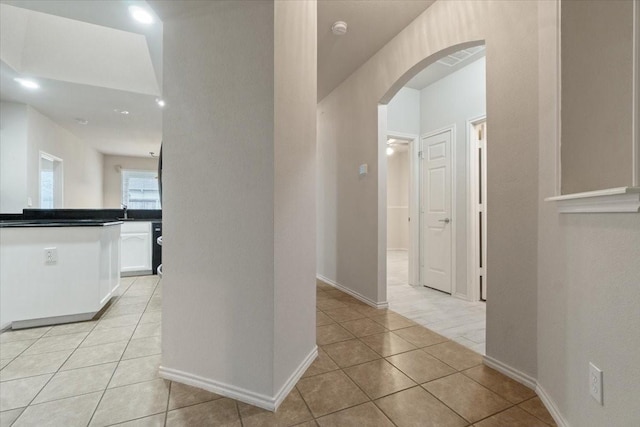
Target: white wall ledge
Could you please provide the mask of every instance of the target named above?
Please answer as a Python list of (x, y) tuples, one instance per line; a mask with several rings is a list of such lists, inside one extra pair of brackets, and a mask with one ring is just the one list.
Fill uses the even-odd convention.
[(636, 213), (640, 212), (640, 187), (620, 187), (610, 189), (564, 195), (545, 198), (544, 200), (548, 202), (556, 202), (559, 213)]

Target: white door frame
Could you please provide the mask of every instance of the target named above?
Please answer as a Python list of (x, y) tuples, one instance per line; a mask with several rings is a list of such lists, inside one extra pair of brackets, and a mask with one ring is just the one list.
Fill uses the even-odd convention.
[(420, 243), (419, 238), (420, 234), (419, 195), (419, 151), (420, 147), (419, 140), (419, 135), (391, 131), (387, 131), (387, 137), (409, 140), (409, 161), (410, 165), (409, 176), (409, 240), (409, 257), (408, 261), (409, 269), (408, 279), (410, 285), (416, 286), (420, 284), (419, 271)]
[[(474, 127), (478, 124), (486, 121), (486, 115), (481, 115), (467, 120), (467, 127), (466, 131), (467, 135), (467, 154), (468, 162), (467, 166), (468, 174), (468, 189), (467, 208), (468, 212), (467, 221), (467, 227), (468, 231), (467, 236), (467, 268), (469, 280), (468, 281), (471, 288), (469, 295), (471, 301), (480, 301), (480, 289), (478, 279), (478, 269), (476, 264), (478, 239), (478, 233), (477, 224), (475, 220), (478, 213), (475, 202), (478, 195), (478, 168), (475, 154), (477, 146), (477, 139), (475, 135)], [(487, 184), (485, 181), (484, 186), (485, 213), (483, 221), (487, 221), (487, 210), (486, 195)], [(487, 282), (487, 266), (484, 265), (485, 272), (483, 276)], [(487, 236), (485, 235), (484, 246), (486, 255), (486, 244)], [(487, 151), (485, 146), (485, 159), (487, 155)], [(486, 163), (485, 166), (485, 174), (486, 172)]]
[[(456, 127), (455, 123), (448, 126), (432, 131), (425, 133), (420, 136), (420, 147), (422, 144), (422, 140), (445, 132), (451, 132), (451, 220), (450, 224), (451, 228), (451, 252), (450, 256), (451, 262), (451, 295), (467, 300), (466, 296), (457, 294), (457, 277), (456, 270), (457, 262), (456, 251), (457, 229), (456, 223), (457, 221), (456, 208), (457, 186), (456, 145)], [(419, 182), (422, 182), (422, 167), (419, 165)], [(424, 278), (420, 277), (420, 284), (423, 285), (422, 280)], [(419, 206), (423, 203), (420, 199)], [(419, 237), (421, 237), (421, 228)], [(421, 248), (422, 242), (419, 243)]]

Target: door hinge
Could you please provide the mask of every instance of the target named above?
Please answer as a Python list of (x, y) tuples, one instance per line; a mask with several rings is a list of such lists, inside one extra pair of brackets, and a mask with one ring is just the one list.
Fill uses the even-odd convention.
[(419, 151), (418, 153), (419, 159), (424, 159), (424, 155), (423, 151)]

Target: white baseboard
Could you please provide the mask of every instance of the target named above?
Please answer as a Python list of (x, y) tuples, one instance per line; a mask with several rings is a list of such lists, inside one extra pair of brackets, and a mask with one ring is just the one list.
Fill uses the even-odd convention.
[(510, 378), (535, 391), (538, 396), (555, 421), (558, 427), (569, 427), (569, 424), (564, 419), (550, 397), (540, 385), (535, 378), (497, 360), (489, 356), (484, 356), (484, 364), (500, 372)]
[(11, 322), (10, 327), (14, 330), (44, 326), (63, 324), (86, 321), (93, 319), (98, 312), (89, 312), (91, 313), (86, 313), (62, 316), (50, 317), (45, 318), (16, 321)]
[(558, 409), (550, 397), (544, 389), (538, 383), (535, 390), (538, 396), (551, 415), (558, 426), (559, 427), (569, 427), (569, 425), (565, 419), (563, 418)]
[(295, 385), (299, 379), (317, 356), (317, 345), (313, 349), (306, 357), (275, 396), (271, 397), (260, 393), (256, 393), (239, 387), (171, 368), (160, 366), (159, 371), (160, 377), (169, 380), (174, 381), (199, 388), (227, 397), (255, 406), (271, 411), (275, 411)]
[(303, 361), (299, 366), (291, 375), (275, 396), (275, 401), (274, 410), (276, 410), (294, 387), (299, 380), (313, 362), (318, 356), (318, 350), (317, 346), (314, 346), (313, 350), (307, 355)]
[(389, 305), (387, 301), (381, 302), (376, 302), (363, 295), (344, 286), (330, 279), (318, 274), (316, 278), (348, 294), (366, 304), (372, 307), (380, 309), (387, 308)]
[(537, 380), (529, 375), (522, 372), (495, 359), (489, 356), (485, 355), (483, 358), (484, 364), (502, 373), (512, 379), (533, 390), (536, 390)]

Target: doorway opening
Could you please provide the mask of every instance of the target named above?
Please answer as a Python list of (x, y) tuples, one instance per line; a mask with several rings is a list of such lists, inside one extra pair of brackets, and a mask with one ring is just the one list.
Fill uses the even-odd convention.
[(41, 209), (63, 208), (63, 160), (50, 154), (40, 151), (39, 170), (39, 199)]
[(418, 182), (410, 177), (417, 175), (418, 165), (416, 161), (419, 148), (419, 139), (418, 135), (390, 132), (387, 136), (387, 145), (385, 151), (387, 163), (387, 271), (387, 286), (401, 286), (406, 284), (417, 285), (419, 276), (419, 199), (419, 187)]
[(386, 137), (384, 155), (386, 159), (386, 202), (387, 298), (391, 309), (480, 353), (485, 352), (487, 282), (486, 277), (486, 125), (485, 53), (483, 45), (464, 48), (433, 63), (413, 77), (380, 111), (386, 111), (386, 120), (380, 120), (380, 135)]

